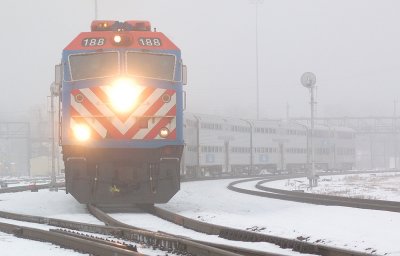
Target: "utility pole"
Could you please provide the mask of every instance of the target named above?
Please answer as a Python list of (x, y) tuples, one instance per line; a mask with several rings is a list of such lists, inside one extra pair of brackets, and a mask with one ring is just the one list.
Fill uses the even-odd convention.
[(255, 40), (256, 56), (256, 75), (257, 99), (256, 103), (257, 105), (257, 120), (259, 120), (259, 81), (259, 67), (258, 48), (258, 6), (259, 2), (256, 0), (255, 7), (256, 5), (256, 16), (255, 14), (256, 24)]
[(263, 0), (254, 0), (250, 2), (254, 4), (255, 4), (255, 51), (256, 59), (255, 63), (256, 75), (256, 111), (257, 119), (258, 121), (260, 117), (259, 104), (259, 66), (258, 47), (258, 6), (263, 3)]
[(50, 88), (51, 108), (51, 115), (50, 120), (51, 124), (51, 152), (52, 150), (51, 157), (51, 172), (52, 176), (51, 181), (50, 191), (58, 191), (58, 189), (56, 183), (55, 162), (56, 151), (55, 138), (55, 115), (54, 98), (60, 96), (60, 91), (63, 73), (62, 75), (62, 65), (60, 64), (55, 66), (55, 81), (51, 84)]
[(315, 105), (314, 98), (314, 86), (311, 86), (310, 90), (311, 96), (311, 103), (310, 101), (311, 107), (311, 134), (310, 138), (311, 148), (311, 160), (312, 164), (311, 169), (311, 177), (313, 185), (317, 186), (316, 182), (317, 182), (316, 178), (315, 167), (315, 156), (314, 141), (313, 143), (314, 137), (314, 103)]
[(317, 179), (315, 169), (315, 153), (313, 140), (314, 134), (314, 107), (315, 103), (314, 98), (314, 90), (316, 82), (316, 75), (310, 72), (305, 72), (301, 77), (301, 81), (302, 85), (310, 90), (310, 96), (311, 100), (310, 102), (311, 108), (310, 106), (311, 114), (310, 121), (311, 125), (310, 134), (311, 156), (311, 169), (308, 176), (310, 187), (317, 186)]
[(397, 100), (394, 100), (393, 103), (394, 103), (393, 116), (394, 116), (393, 123), (394, 141), (394, 166), (396, 170), (398, 167), (398, 152), (397, 129)]
[(53, 82), (50, 87), (50, 91), (51, 93), (50, 97), (51, 101), (50, 110), (51, 111), (50, 115), (50, 119), (51, 137), (50, 135), (51, 143), (51, 183), (50, 190), (56, 190), (56, 183), (55, 164), (55, 135), (54, 137), (55, 131), (55, 112), (54, 105), (55, 89), (55, 85)]

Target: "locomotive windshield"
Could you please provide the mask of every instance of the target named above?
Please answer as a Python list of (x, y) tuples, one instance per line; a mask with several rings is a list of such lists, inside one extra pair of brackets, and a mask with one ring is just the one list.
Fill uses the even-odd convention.
[(128, 74), (136, 76), (152, 78), (164, 80), (174, 80), (175, 62), (175, 55), (158, 54), (154, 54), (137, 52), (127, 52), (127, 70)]
[(119, 58), (117, 52), (104, 52), (102, 53), (80, 54), (74, 55), (70, 55), (69, 58), (71, 72), (71, 76), (72, 80), (81, 80), (85, 79), (94, 78), (114, 76), (119, 74)]

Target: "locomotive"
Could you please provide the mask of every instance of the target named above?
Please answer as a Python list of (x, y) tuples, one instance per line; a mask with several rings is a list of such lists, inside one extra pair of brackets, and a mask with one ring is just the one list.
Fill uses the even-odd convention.
[(186, 84), (186, 67), (182, 62), (180, 49), (162, 33), (151, 28), (150, 22), (129, 20), (124, 22), (109, 20), (94, 20), (91, 25), (91, 31), (81, 33), (68, 44), (62, 53), (61, 64), (56, 66), (56, 85), (60, 101), (60, 140), (65, 168), (66, 192), (71, 194), (81, 203), (89, 203), (101, 205), (123, 205), (165, 203), (180, 189), (180, 164), (183, 148), (183, 115), (184, 101), (182, 85)]

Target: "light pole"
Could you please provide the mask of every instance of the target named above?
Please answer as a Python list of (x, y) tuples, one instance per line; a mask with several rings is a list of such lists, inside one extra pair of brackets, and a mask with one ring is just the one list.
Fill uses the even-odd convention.
[(55, 118), (54, 99), (57, 95), (55, 83), (52, 83), (50, 87), (50, 91), (51, 95), (50, 94), (51, 102), (51, 116), (50, 120), (51, 124), (50, 123), (51, 129), (51, 156), (51, 185), (50, 190), (55, 190), (56, 188), (56, 183), (55, 164)]
[(263, 0), (254, 0), (250, 2), (253, 4), (255, 4), (255, 45), (256, 65), (256, 108), (257, 120), (258, 120), (260, 115), (259, 114), (259, 68), (258, 49), (258, 5), (263, 3)]
[(51, 159), (51, 175), (52, 173), (50, 190), (53, 191), (57, 191), (58, 189), (56, 185), (55, 163), (55, 153), (56, 149), (55, 140), (55, 113), (54, 98), (60, 96), (60, 92), (62, 76), (62, 65), (61, 64), (55, 66), (55, 81), (51, 84), (50, 88), (51, 108), (51, 115), (50, 119), (51, 125), (51, 152), (52, 150)]
[(302, 85), (310, 90), (310, 94), (311, 102), (310, 100), (311, 110), (311, 121), (310, 119), (311, 124), (310, 135), (311, 157), (311, 169), (308, 178), (311, 189), (314, 185), (317, 186), (317, 181), (315, 173), (315, 156), (313, 139), (314, 135), (314, 107), (315, 103), (314, 98), (314, 90), (316, 82), (316, 75), (310, 72), (305, 72), (301, 77), (301, 81)]
[(394, 167), (397, 171), (398, 165), (398, 153), (397, 130), (397, 100), (394, 100), (394, 109), (393, 114), (394, 118), (393, 122), (394, 140), (394, 160)]

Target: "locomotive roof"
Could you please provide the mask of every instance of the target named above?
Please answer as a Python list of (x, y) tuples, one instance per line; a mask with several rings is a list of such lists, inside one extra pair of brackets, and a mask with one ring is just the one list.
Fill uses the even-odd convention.
[[(112, 21), (93, 21), (91, 27), (91, 32), (82, 32), (68, 44), (64, 50), (103, 50), (108, 49), (129, 48), (145, 50), (180, 50), (177, 46), (162, 33), (155, 30), (151, 31), (150, 23), (146, 21), (128, 21), (124, 22)], [(120, 36), (124, 42), (119, 44), (114, 41), (114, 36)], [(93, 43), (91, 45), (90, 41), (91, 39)]]

